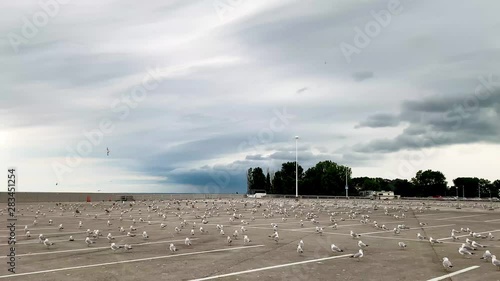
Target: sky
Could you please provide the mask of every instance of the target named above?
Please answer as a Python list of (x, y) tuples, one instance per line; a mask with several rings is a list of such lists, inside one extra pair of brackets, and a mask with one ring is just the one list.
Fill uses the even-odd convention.
[[(498, 1), (326, 0), (160, 0), (143, 1), (125, 0), (28, 0), (4, 2), (0, 11), (0, 163), (3, 171), (15, 166), (18, 174), (18, 191), (233, 193), (246, 191), (246, 172), (251, 166), (278, 171), (282, 163), (295, 160), (296, 150), (299, 164), (306, 169), (323, 160), (330, 160), (351, 167), (354, 177), (412, 178), (418, 170), (434, 169), (444, 172), (450, 185), (455, 177), (466, 176), (499, 179), (500, 149), (500, 24)], [(0, 179), (8, 181), (4, 171)]]

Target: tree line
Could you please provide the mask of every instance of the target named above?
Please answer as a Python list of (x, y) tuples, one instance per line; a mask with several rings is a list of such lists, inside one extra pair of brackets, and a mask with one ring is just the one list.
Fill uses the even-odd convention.
[[(352, 172), (351, 168), (329, 161), (321, 161), (306, 171), (298, 164), (298, 184), (299, 194), (308, 195), (322, 195), (341, 196), (345, 195), (346, 177), (349, 196), (357, 196), (362, 191), (394, 191), (394, 193), (403, 197), (455, 196), (470, 198), (477, 197), (500, 197), (500, 180), (491, 181), (475, 177), (460, 177), (453, 179), (450, 185), (442, 172), (430, 170), (419, 170), (411, 180), (403, 179), (390, 179), (366, 177), (351, 178)], [(250, 194), (252, 190), (264, 190), (270, 194), (295, 194), (296, 172), (296, 162), (287, 162), (282, 164), (281, 169), (275, 172), (264, 172), (261, 167), (249, 168), (247, 175), (247, 189)]]

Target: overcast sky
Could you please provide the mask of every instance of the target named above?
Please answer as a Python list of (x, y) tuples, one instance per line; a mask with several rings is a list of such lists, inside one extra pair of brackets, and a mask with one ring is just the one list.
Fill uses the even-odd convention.
[(283, 162), (295, 160), (295, 136), (298, 135), (298, 162), (306, 169), (322, 159), (353, 167), (353, 176), (410, 178), (420, 169), (442, 170), (449, 182), (457, 176), (476, 176), (494, 180), (500, 178), (500, 63), (500, 1), (431, 1), (271, 0), (191, 0), (167, 1), (103, 0), (95, 1), (4, 1), (0, 10), (0, 155), (2, 169), (13, 166), (19, 170), (19, 191), (182, 192), (244, 192), (246, 188), (246, 169), (257, 166), (277, 171)]

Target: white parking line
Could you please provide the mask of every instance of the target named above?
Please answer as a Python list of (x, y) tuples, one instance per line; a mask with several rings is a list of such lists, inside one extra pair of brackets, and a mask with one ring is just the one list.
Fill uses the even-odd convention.
[(315, 262), (328, 260), (348, 257), (352, 255), (351, 254), (347, 254), (345, 255), (335, 256), (322, 258), (311, 260), (290, 263), (284, 264), (265, 267), (253, 269), (242, 271), (225, 274), (215, 276), (211, 276), (203, 278), (197, 279), (193, 279), (190, 281), (199, 281), (216, 279), (226, 277), (238, 275), (255, 272), (285, 267), (296, 265), (311, 263)]
[(417, 215), (415, 215), (419, 218), (422, 217), (426, 217), (430, 216), (439, 215), (448, 214), (446, 213), (434, 213), (432, 214)]
[(449, 277), (455, 276), (465, 272), (479, 268), (481, 266), (473, 266), (448, 274), (438, 277), (427, 280), (428, 281), (437, 281), (445, 279)]
[(177, 254), (172, 254), (168, 255), (145, 258), (136, 259), (120, 261), (95, 264), (62, 268), (46, 270), (12, 274), (4, 275), (0, 275), (0, 279), (5, 278), (12, 278), (21, 276), (34, 275), (38, 274), (55, 272), (71, 270), (88, 268), (119, 264), (128, 263), (147, 261), (185, 256), (195, 255), (200, 254), (221, 252), (238, 250), (242, 249), (262, 247), (266, 245), (255, 245), (253, 246), (248, 246), (229, 248), (212, 250), (196, 252)]
[(442, 220), (448, 220), (453, 219), (464, 218), (473, 217), (482, 216), (485, 214), (479, 214), (477, 215), (471, 215), (465, 216), (451, 217), (445, 218), (435, 219), (439, 221)]
[(493, 220), (488, 220), (483, 222), (491, 222), (500, 221), (500, 219), (495, 219)]
[[(22, 254), (16, 255), (16, 257), (25, 256), (46, 255), (51, 254), (66, 253), (71, 252), (88, 251), (106, 249), (110, 249), (110, 245), (105, 247), (90, 247), (79, 249), (63, 250), (59, 251), (39, 252), (26, 254)], [(130, 244), (133, 246), (139, 246), (155, 244), (159, 244), (175, 242), (182, 242), (186, 240), (182, 239), (181, 240), (159, 241), (152, 242), (148, 242), (136, 244)], [(0, 256), (0, 259), (6, 258), (9, 256)], [(197, 240), (200, 238), (193, 238), (190, 240)]]

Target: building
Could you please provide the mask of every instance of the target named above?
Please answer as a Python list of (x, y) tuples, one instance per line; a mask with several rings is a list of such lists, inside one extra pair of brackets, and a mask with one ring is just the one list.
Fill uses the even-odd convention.
[(361, 191), (359, 192), (360, 196), (368, 197), (371, 199), (385, 200), (394, 199), (399, 199), (400, 197), (400, 195), (395, 195), (393, 191), (374, 191), (369, 190), (365, 191)]

